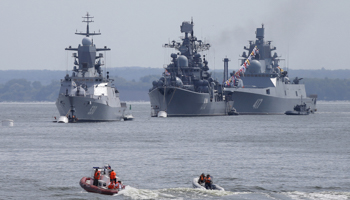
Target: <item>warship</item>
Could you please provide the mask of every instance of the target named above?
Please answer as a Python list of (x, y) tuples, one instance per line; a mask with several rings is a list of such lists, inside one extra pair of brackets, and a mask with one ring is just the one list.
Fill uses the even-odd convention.
[(74, 34), (86, 36), (82, 40), (82, 45), (79, 44), (78, 48), (73, 48), (70, 46), (64, 50), (75, 51), (78, 53), (73, 53), (74, 60), (74, 68), (71, 76), (67, 75), (61, 81), (61, 85), (56, 105), (61, 116), (67, 116), (70, 122), (113, 121), (122, 120), (126, 108), (126, 104), (121, 102), (119, 98), (119, 92), (115, 87), (113, 82), (114, 80), (109, 78), (109, 71), (105, 77), (101, 68), (103, 64), (101, 60), (103, 57), (103, 53), (95, 54), (98, 52), (108, 51), (111, 49), (106, 47), (97, 49), (90, 36), (102, 34), (100, 33), (91, 33), (89, 30), (89, 23), (93, 22), (91, 17), (88, 12), (83, 18), (87, 25), (85, 33), (76, 33)]
[(256, 30), (256, 41), (249, 41), (249, 46), (244, 48), (248, 53), (248, 54), (244, 51), (242, 55), (242, 66), (240, 70), (232, 73), (230, 78), (226, 75), (225, 80), (229, 80), (232, 84), (225, 84), (223, 91), (230, 96), (230, 100), (234, 102), (233, 104), (239, 114), (284, 114), (286, 111), (291, 110), (300, 103), (305, 104), (307, 108), (312, 113), (316, 111), (316, 103), (317, 95), (306, 96), (305, 85), (300, 83), (301, 78), (296, 77), (291, 81), (288, 76), (288, 72), (279, 67), (279, 62), (281, 59), (276, 52), (272, 55), (272, 52), (277, 49), (271, 45), (271, 41), (264, 41), (264, 25)]
[(151, 116), (155, 117), (164, 112), (170, 117), (179, 116), (202, 116), (227, 115), (232, 108), (232, 101), (229, 101), (224, 95), (221, 84), (216, 80), (214, 80), (209, 72), (208, 62), (203, 54), (203, 60), (200, 52), (209, 50), (210, 44), (197, 39), (194, 35), (193, 26), (194, 26), (192, 19), (191, 22), (184, 21), (180, 27), (180, 32), (185, 34), (181, 39), (181, 43), (174, 40), (162, 47), (177, 49), (178, 53), (173, 53), (170, 55), (172, 59), (171, 63), (167, 65), (161, 78), (157, 81), (153, 81), (152, 87), (149, 91), (149, 95), (151, 106)]

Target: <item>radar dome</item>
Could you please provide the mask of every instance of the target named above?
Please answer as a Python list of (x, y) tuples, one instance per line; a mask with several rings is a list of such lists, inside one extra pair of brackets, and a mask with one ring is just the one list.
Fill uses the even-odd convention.
[(247, 72), (252, 73), (261, 73), (261, 64), (260, 62), (256, 60), (252, 60), (250, 63), (250, 64), (247, 69)]
[(91, 39), (86, 37), (84, 38), (83, 38), (82, 42), (83, 46), (90, 46), (92, 43)]
[(177, 62), (178, 66), (181, 67), (188, 67), (188, 60), (186, 56), (180, 55), (179, 57), (178, 55)]

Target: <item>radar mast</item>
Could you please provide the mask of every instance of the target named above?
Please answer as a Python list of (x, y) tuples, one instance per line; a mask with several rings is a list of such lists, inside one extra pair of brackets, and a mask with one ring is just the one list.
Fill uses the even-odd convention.
[(101, 33), (90, 33), (89, 30), (89, 23), (93, 22), (95, 21), (91, 21), (93, 20), (91, 19), (95, 17), (90, 16), (88, 12), (87, 12), (86, 16), (81, 17), (84, 19), (82, 22), (86, 22), (87, 24), (86, 33), (76, 33), (74, 34), (81, 35), (86, 35), (84, 36), (89, 37), (91, 35), (101, 35)]

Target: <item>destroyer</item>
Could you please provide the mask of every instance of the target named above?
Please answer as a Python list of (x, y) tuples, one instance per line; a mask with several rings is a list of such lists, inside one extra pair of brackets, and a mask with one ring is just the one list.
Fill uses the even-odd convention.
[(230, 93), (231, 100), (234, 102), (234, 106), (239, 114), (284, 114), (286, 111), (291, 110), (299, 103), (305, 104), (311, 113), (316, 111), (316, 101), (317, 95), (311, 95), (307, 98), (304, 84), (299, 83), (300, 78), (296, 78), (291, 81), (288, 77), (288, 73), (279, 67), (279, 62), (280, 60), (276, 52), (272, 56), (272, 51), (276, 50), (276, 47), (271, 47), (271, 41), (264, 42), (264, 27), (262, 24), (262, 28), (257, 28), (255, 42), (251, 41), (249, 47), (244, 47), (245, 50), (249, 51), (248, 55), (244, 51), (242, 55), (242, 65), (239, 71), (232, 73), (230, 78), (224, 77), (227, 80), (223, 91)]
[(226, 101), (223, 93), (221, 84), (212, 78), (209, 72), (208, 62), (203, 55), (203, 60), (199, 52), (207, 50), (210, 48), (210, 44), (207, 44), (196, 38), (193, 33), (193, 21), (191, 22), (183, 22), (181, 26), (181, 32), (185, 34), (184, 38), (182, 38), (182, 42), (173, 41), (169, 44), (165, 44), (164, 47), (174, 48), (180, 52), (177, 54), (171, 54), (172, 62), (166, 67), (162, 77), (157, 81), (153, 81), (153, 87), (149, 90), (149, 94), (151, 106), (151, 116), (156, 116), (160, 113), (166, 112), (168, 116), (199, 116), (222, 115), (226, 115), (232, 108), (232, 102)]
[(93, 22), (91, 17), (88, 12), (83, 21), (87, 23), (86, 33), (75, 33), (78, 35), (85, 35), (82, 41), (82, 45), (79, 45), (78, 48), (67, 48), (64, 50), (77, 51), (79, 54), (73, 53), (73, 57), (75, 58), (74, 67), (71, 77), (67, 74), (61, 81), (61, 86), (56, 104), (56, 105), (61, 116), (67, 116), (72, 121), (77, 121), (81, 122), (86, 121), (107, 121), (120, 120), (122, 119), (126, 108), (126, 104), (120, 102), (118, 90), (114, 86), (113, 81), (115, 80), (109, 78), (109, 72), (107, 72), (107, 76), (104, 78), (101, 67), (103, 65), (100, 58), (103, 58), (103, 54), (96, 55), (96, 52), (111, 50), (105, 46), (104, 48), (96, 48), (90, 36), (95, 35), (100, 35), (100, 33), (89, 33), (89, 23)]

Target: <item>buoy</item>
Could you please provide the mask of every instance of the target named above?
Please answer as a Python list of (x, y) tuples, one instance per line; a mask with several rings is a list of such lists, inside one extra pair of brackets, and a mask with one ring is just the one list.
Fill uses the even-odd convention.
[(2, 120), (2, 126), (13, 126), (13, 120), (9, 119), (5, 119), (7, 120)]
[(167, 113), (164, 111), (159, 111), (157, 117), (161, 117), (166, 118), (167, 117)]
[(68, 123), (68, 118), (65, 116), (60, 116), (58, 120), (57, 119), (57, 123)]

